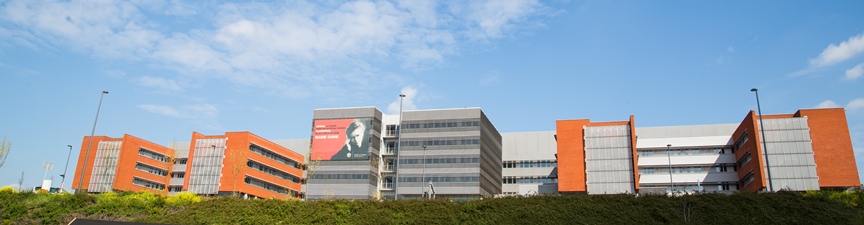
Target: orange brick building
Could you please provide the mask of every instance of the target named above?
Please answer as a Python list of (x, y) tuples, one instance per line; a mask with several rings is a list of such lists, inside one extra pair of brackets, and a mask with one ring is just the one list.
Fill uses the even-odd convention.
[[(93, 192), (104, 192), (116, 190), (129, 191), (149, 191), (161, 194), (166, 194), (169, 180), (169, 172), (172, 168), (170, 161), (175, 151), (166, 147), (126, 134), (121, 138), (113, 138), (105, 136), (92, 136), (92, 143), (83, 178), (83, 183), (81, 183), (81, 172), (84, 168), (85, 157), (79, 157), (73, 182), (72, 187), (77, 189), (80, 182), (82, 191)], [(87, 147), (90, 141), (90, 136), (83, 138), (80, 156), (87, 156)]]
[[(79, 157), (73, 187), (77, 188), (83, 168), (84, 172), (82, 190), (93, 193), (116, 191), (148, 191), (165, 195), (186, 191), (204, 195), (237, 195), (247, 198), (299, 199), (302, 175), (303, 156), (286, 148), (248, 132), (227, 132), (223, 135), (203, 135), (193, 131), (191, 142), (188, 150), (178, 146), (166, 147), (127, 134), (122, 138), (113, 138), (105, 136), (94, 136), (92, 145), (85, 169), (84, 161), (86, 157)], [(83, 137), (81, 156), (85, 156), (90, 137)]]
[(286, 199), (290, 198), (299, 199), (301, 187), (303, 156), (286, 148), (248, 132), (227, 132), (223, 135), (203, 135), (194, 131), (192, 138), (186, 168), (188, 172), (183, 181), (183, 190), (206, 195), (224, 195), (237, 194), (248, 197)]
[[(762, 119), (765, 124), (765, 144), (762, 138), (758, 115), (751, 110), (739, 124), (702, 125), (637, 128), (632, 115), (629, 121), (599, 123), (586, 120), (557, 120), (556, 127), (558, 170), (558, 192), (564, 193), (610, 194), (615, 193), (639, 193), (643, 189), (653, 192), (687, 192), (704, 191), (715, 192), (788, 190), (797, 191), (827, 189), (843, 189), (861, 186), (844, 108), (826, 109), (802, 109), (793, 114), (764, 115)], [(769, 157), (765, 157), (766, 144)], [(770, 168), (771, 180), (767, 179)]]

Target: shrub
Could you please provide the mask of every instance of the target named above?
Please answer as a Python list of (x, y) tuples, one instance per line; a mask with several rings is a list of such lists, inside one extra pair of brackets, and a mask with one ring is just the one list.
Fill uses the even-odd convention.
[(181, 192), (169, 197), (165, 200), (167, 205), (172, 206), (187, 206), (201, 201), (201, 197), (194, 193), (190, 192)]

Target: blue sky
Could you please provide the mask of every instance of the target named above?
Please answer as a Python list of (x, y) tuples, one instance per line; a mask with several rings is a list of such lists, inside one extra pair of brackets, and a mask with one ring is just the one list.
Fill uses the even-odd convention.
[(398, 113), (398, 95), (406, 92), (405, 109), (481, 107), (501, 132), (554, 131), (556, 119), (589, 118), (593, 121), (621, 121), (634, 114), (637, 126), (659, 126), (738, 123), (757, 106), (751, 88), (759, 88), (763, 114), (793, 113), (800, 108), (845, 107), (858, 163), (864, 165), (864, 13), (864, 1), (795, 2), (781, 1), (410, 1), (351, 2), (333, 1), (242, 2), (222, 1), (82, 1), (0, 0), (0, 102), (2, 106), (0, 130), (14, 146), (0, 172), (0, 185), (15, 184), (24, 170), (26, 187), (40, 185), (43, 161), (54, 162), (54, 182), (59, 184), (69, 145), (73, 145), (72, 162), (77, 158), (83, 136), (89, 135), (102, 89), (110, 92), (104, 99), (96, 134), (118, 137), (126, 133), (165, 145), (174, 140), (188, 141), (193, 131), (215, 135), (228, 131), (250, 131), (268, 139), (309, 138), (313, 108), (375, 106), (387, 113)]

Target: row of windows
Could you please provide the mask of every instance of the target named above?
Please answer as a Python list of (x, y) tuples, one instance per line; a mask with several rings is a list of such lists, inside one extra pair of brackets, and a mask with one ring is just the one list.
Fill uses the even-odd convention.
[(473, 127), (480, 126), (479, 121), (465, 121), (463, 122), (448, 122), (426, 123), (416, 123), (404, 124), (404, 128), (407, 129), (431, 128), (436, 128), (459, 127)]
[(136, 169), (140, 171), (142, 171), (161, 176), (165, 176), (169, 173), (165, 170), (157, 168), (147, 165), (140, 163), (136, 163)]
[(557, 167), (557, 160), (538, 160), (540, 161), (534, 160), (536, 161), (504, 161), (503, 164), (503, 168), (532, 168)]
[(455, 145), (468, 145), (479, 144), (479, 139), (465, 139), (463, 140), (442, 140), (420, 141), (405, 141), (403, 142), (405, 146), (432, 146)]
[(313, 174), (312, 178), (310, 179), (369, 179), (371, 175), (367, 174)]
[[(430, 182), (428, 181), (435, 182), (479, 182), (479, 178), (475, 176), (471, 176), (473, 177), (425, 177), (426, 181), (424, 182)], [(423, 179), (420, 177), (400, 177), (398, 182), (419, 182)]]
[(541, 183), (539, 184), (548, 183), (556, 183), (558, 182), (557, 178), (544, 176), (521, 176), (523, 177), (515, 176), (506, 176), (504, 177), (503, 178), (503, 183), (506, 184), (526, 184)]
[(173, 172), (175, 173), (171, 173), (171, 178), (183, 178), (185, 177), (185, 173), (181, 172)]
[(136, 177), (134, 177), (132, 183), (135, 185), (157, 190), (163, 190), (165, 189), (165, 185)]
[(739, 187), (746, 187), (755, 180), (755, 178), (753, 172), (750, 172), (742, 178), (739, 182), (742, 185)]
[(143, 148), (139, 148), (138, 154), (145, 157), (150, 158), (155, 160), (164, 162), (168, 162), (168, 157), (159, 153), (154, 152)]
[(745, 130), (742, 135), (742, 136), (738, 138), (735, 143), (735, 147), (740, 150), (743, 146), (749, 139), (748, 134), (749, 133)]
[(286, 165), (296, 168), (300, 168), (300, 166), (297, 162), (280, 155), (272, 152), (271, 151), (259, 146), (252, 144), (250, 144), (249, 149), (253, 152), (263, 156), (269, 158)]
[(728, 154), (732, 154), (735, 152), (730, 148), (711, 148), (709, 149), (672, 149), (667, 152), (667, 150), (661, 150), (657, 149), (655, 150), (642, 150), (638, 151), (639, 156), (649, 156), (660, 155), (664, 156), (669, 155), (695, 155)]
[[(728, 172), (728, 166), (713, 166), (708, 168), (700, 167), (671, 167), (671, 173), (692, 173), (711, 172), (709, 171), (718, 172)], [(639, 174), (643, 174), (666, 173), (670, 172), (668, 167), (649, 167), (647, 168), (639, 168)], [(733, 171), (737, 171), (733, 166)]]
[[(479, 158), (438, 158), (434, 159), (425, 159), (427, 165), (428, 164), (441, 164), (464, 163), (479, 163)], [(402, 159), (399, 161), (403, 164), (423, 164), (423, 160), (421, 159)]]
[(182, 158), (180, 159), (175, 159), (174, 162), (175, 165), (186, 165), (188, 160), (188, 158)]
[(275, 192), (283, 194), (288, 194), (293, 197), (297, 196), (298, 192), (271, 183), (254, 178), (247, 176), (246, 176), (244, 180), (244, 183), (264, 189)]
[(737, 168), (742, 168), (748, 164), (751, 160), (751, 154), (749, 150), (736, 162)]
[(247, 167), (266, 173), (283, 179), (289, 181), (296, 183), (300, 183), (300, 178), (297, 177), (290, 174), (270, 167), (259, 163), (254, 161), (248, 160), (247, 163)]

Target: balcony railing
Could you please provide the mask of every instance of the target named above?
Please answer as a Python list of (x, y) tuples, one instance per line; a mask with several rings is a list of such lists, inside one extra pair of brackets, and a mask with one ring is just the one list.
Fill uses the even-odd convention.
[(392, 190), (393, 188), (393, 183), (383, 183), (381, 189), (386, 190)]

